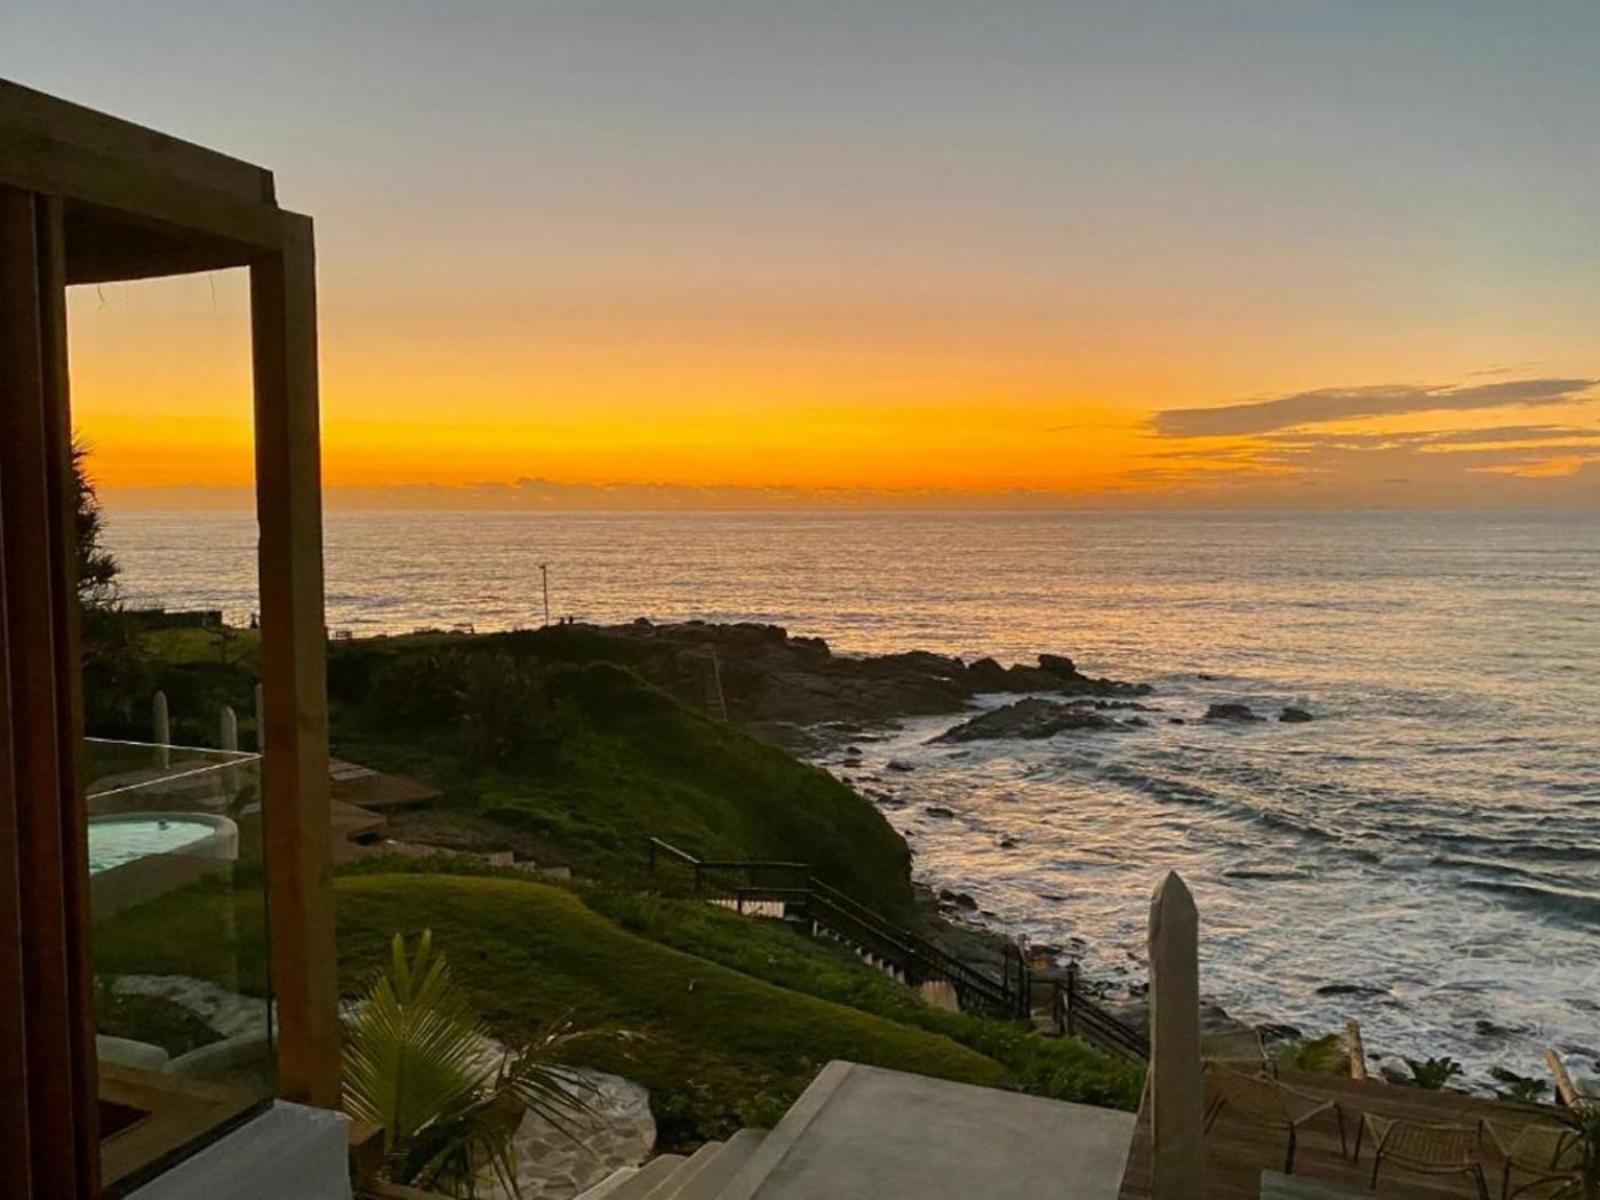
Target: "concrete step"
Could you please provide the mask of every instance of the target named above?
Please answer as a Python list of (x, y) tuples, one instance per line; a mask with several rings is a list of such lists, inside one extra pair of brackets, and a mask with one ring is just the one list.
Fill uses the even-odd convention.
[(647, 1194), (645, 1200), (675, 1200), (686, 1186), (696, 1178), (718, 1155), (724, 1147), (724, 1143), (713, 1141), (704, 1144), (676, 1167), (674, 1171)]
[(834, 1061), (827, 1065), (714, 1200), (875, 1200), (903, 1196), (927, 1200), (1035, 1200), (1045, 1194), (1084, 1200), (1117, 1200), (1136, 1118), (1130, 1114)]
[(688, 1160), (683, 1156), (670, 1154), (656, 1156), (637, 1169), (636, 1173), (608, 1192), (602, 1193), (606, 1200), (645, 1200), (653, 1195), (656, 1188), (668, 1179), (679, 1166)]
[(593, 1186), (578, 1194), (573, 1200), (603, 1200), (614, 1195), (616, 1189), (639, 1172), (637, 1167), (622, 1167)]
[(671, 1200), (718, 1200), (728, 1183), (758, 1149), (768, 1135), (764, 1130), (745, 1129), (736, 1133), (693, 1177), (686, 1180), (681, 1188), (671, 1196)]

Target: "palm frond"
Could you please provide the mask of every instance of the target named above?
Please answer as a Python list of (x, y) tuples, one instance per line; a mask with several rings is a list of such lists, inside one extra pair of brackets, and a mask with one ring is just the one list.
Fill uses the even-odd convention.
[(344, 1101), (350, 1115), (382, 1126), (388, 1175), (397, 1182), (413, 1183), (455, 1196), (473, 1197), (484, 1171), (492, 1173), (506, 1191), (518, 1196), (513, 1136), (524, 1112), (534, 1112), (569, 1136), (577, 1137), (570, 1117), (593, 1113), (584, 1095), (593, 1090), (583, 1078), (556, 1063), (561, 1050), (579, 1037), (565, 1017), (523, 1047), (494, 1053), (494, 1040), (450, 975), (444, 956), (433, 950), (431, 932), (425, 931), (409, 954), (403, 936), (395, 935), (388, 964), (373, 980), (361, 1005), (348, 1018)]

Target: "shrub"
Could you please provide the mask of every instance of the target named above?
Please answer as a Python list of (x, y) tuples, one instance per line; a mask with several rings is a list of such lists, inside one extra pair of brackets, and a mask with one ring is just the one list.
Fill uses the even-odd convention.
[(1463, 1074), (1463, 1069), (1460, 1063), (1448, 1056), (1442, 1057), (1431, 1057), (1425, 1060), (1405, 1059), (1406, 1063), (1412, 1074), (1414, 1084), (1422, 1089), (1439, 1090), (1444, 1088), (1450, 1080)]

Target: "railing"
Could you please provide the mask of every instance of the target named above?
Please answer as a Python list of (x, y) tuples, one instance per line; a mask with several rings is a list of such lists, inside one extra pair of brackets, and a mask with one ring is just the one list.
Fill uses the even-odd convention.
[(1030, 982), (1027, 967), (1013, 946), (1008, 948), (1005, 976), (1000, 980), (955, 958), (931, 942), (884, 919), (874, 911), (812, 874), (809, 864), (775, 861), (721, 861), (700, 859), (660, 839), (649, 838), (648, 851), (652, 870), (659, 861), (672, 861), (691, 869), (695, 895), (732, 902), (737, 909), (756, 902), (782, 902), (786, 911), (884, 963), (912, 987), (927, 981), (944, 981), (952, 986), (964, 1011), (980, 1010), (1012, 1019), (1027, 1019), (1030, 1014)]
[(1138, 1061), (1148, 1061), (1150, 1054), (1149, 1040), (1143, 1032), (1112, 1015), (1083, 989), (1076, 963), (1068, 967), (1066, 982), (1052, 981), (1051, 1015), (1057, 1032), (1063, 1035), (1081, 1037), (1113, 1052)]

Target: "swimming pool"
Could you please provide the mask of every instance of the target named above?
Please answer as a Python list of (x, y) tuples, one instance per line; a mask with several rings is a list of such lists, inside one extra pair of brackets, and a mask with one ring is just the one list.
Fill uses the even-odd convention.
[(232, 859), (237, 857), (237, 826), (228, 818), (204, 814), (182, 813), (142, 813), (89, 818), (88, 827), (88, 853), (90, 874), (98, 874), (148, 857), (174, 854), (213, 859)]

